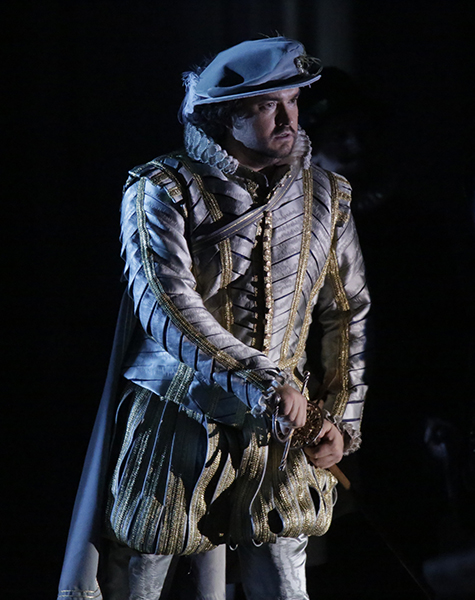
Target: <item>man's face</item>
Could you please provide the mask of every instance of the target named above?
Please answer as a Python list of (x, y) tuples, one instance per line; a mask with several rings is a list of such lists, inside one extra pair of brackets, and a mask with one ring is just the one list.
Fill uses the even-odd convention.
[(243, 156), (241, 162), (250, 166), (260, 160), (267, 164), (276, 163), (279, 159), (287, 157), (291, 152), (296, 139), (298, 126), (298, 97), (300, 91), (297, 87), (248, 98), (243, 100), (243, 114), (234, 118), (230, 133), (234, 141), (233, 145), (238, 147), (240, 152)]

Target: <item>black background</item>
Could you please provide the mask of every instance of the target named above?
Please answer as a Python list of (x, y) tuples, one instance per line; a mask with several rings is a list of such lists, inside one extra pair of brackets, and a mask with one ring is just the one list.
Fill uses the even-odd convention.
[[(2, 39), (6, 41), (2, 99), (7, 102), (2, 114), (2, 223), (4, 231), (3, 310), (3, 463), (7, 468), (3, 489), (5, 528), (3, 562), (11, 579), (2, 582), (4, 598), (54, 598), (76, 489), (106, 370), (121, 291), (118, 222), (121, 188), (129, 168), (181, 146), (181, 127), (175, 117), (183, 95), (180, 74), (202, 57), (259, 34), (288, 33), (282, 8), (286, 2), (221, 0), (181, 1), (18, 2), (1, 5)], [(416, 565), (440, 552), (439, 526), (445, 500), (439, 467), (428, 455), (422, 440), (425, 418), (435, 414), (450, 419), (465, 440), (473, 405), (473, 240), (470, 202), (462, 189), (467, 160), (474, 154), (473, 83), (475, 56), (474, 3), (458, 1), (364, 0), (352, 3), (351, 36), (354, 73), (367, 91), (391, 105), (398, 136), (391, 140), (393, 157), (399, 173), (400, 193), (388, 208), (359, 218), (375, 305), (376, 342), (373, 383), (366, 410), (365, 443), (361, 454), (362, 480), (374, 512), (408, 561)], [(295, 0), (298, 36), (311, 53), (316, 46), (314, 13), (319, 4)]]

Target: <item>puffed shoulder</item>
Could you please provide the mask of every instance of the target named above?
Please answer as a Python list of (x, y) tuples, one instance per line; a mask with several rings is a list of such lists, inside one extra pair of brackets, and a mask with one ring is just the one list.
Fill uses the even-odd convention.
[(347, 223), (350, 217), (351, 193), (352, 189), (348, 180), (339, 174), (331, 172), (331, 173), (336, 185), (336, 192), (338, 197), (339, 211), (337, 222), (337, 228)]
[(180, 163), (168, 155), (165, 155), (131, 169), (123, 190), (124, 194), (135, 183), (142, 178), (146, 178), (154, 185), (164, 190), (168, 195), (174, 204), (184, 205), (185, 201), (182, 190), (184, 182), (180, 181), (179, 175), (177, 171)]
[(352, 189), (348, 180), (340, 174), (326, 170), (313, 163), (311, 165), (314, 183), (327, 193), (329, 198), (338, 200), (338, 214), (336, 224), (337, 228), (345, 225), (349, 220), (350, 216), (351, 194)]

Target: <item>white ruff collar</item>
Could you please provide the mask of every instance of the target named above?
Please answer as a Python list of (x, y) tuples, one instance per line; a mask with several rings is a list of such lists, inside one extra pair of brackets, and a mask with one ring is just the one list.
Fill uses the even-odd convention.
[[(210, 166), (216, 167), (228, 175), (234, 174), (239, 166), (239, 162), (210, 137), (205, 134), (202, 130), (189, 123), (185, 124), (184, 138), (185, 148), (189, 157), (195, 160)], [(295, 164), (301, 161), (306, 169), (310, 167), (312, 151), (310, 139), (299, 125), (296, 141), (291, 154), (282, 161), (279, 165), (288, 164)]]

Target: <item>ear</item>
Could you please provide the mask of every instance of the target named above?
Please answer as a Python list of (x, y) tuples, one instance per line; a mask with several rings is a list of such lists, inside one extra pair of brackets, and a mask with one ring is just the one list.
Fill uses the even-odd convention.
[(240, 114), (236, 113), (230, 116), (230, 123), (227, 127), (232, 135), (232, 131), (236, 129), (242, 129), (244, 119), (246, 118), (244, 114)]

